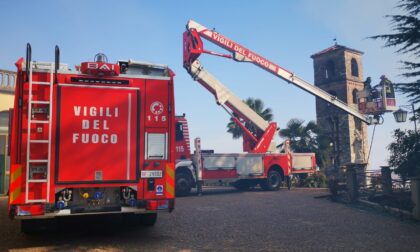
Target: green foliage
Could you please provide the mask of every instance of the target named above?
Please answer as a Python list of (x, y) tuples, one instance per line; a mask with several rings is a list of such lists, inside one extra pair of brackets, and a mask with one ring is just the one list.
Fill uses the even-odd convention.
[[(262, 100), (253, 98), (248, 98), (248, 99), (244, 101), (248, 106), (263, 118), (267, 121), (272, 121), (273, 117), (272, 110), (269, 108), (264, 108), (264, 104)], [(236, 124), (232, 118), (231, 118), (229, 123), (227, 125), (228, 130), (226, 131), (232, 134), (233, 139), (237, 139), (241, 137), (242, 137), (243, 131), (241, 127)], [(252, 123), (246, 122), (245, 125), (246, 128), (255, 133), (257, 129)], [(235, 116), (239, 119), (238, 115), (235, 112), (234, 115)]]
[(310, 121), (305, 125), (304, 120), (295, 118), (290, 120), (287, 124), (286, 128), (280, 130), (279, 135), (283, 138), (290, 139), (290, 147), (292, 151), (298, 153), (312, 152), (316, 153), (317, 163), (321, 168), (321, 169), (325, 167), (329, 156), (332, 150), (330, 145), (331, 141), (330, 136), (324, 133), (324, 132), (314, 121)]
[[(371, 39), (381, 39), (385, 41), (385, 47), (396, 47), (396, 53), (405, 54), (411, 57), (415, 61), (401, 61), (403, 68), (406, 71), (401, 75), (409, 79), (409, 81), (405, 83), (395, 83), (396, 88), (410, 99), (409, 101), (415, 104), (420, 102), (420, 64), (418, 61), (420, 54), (420, 0), (401, 0), (396, 7), (403, 11), (406, 14), (396, 15), (386, 15), (387, 18), (391, 19), (391, 26), (394, 33), (372, 36)], [(418, 108), (415, 113), (420, 113), (420, 108)]]
[(326, 177), (324, 173), (319, 172), (310, 175), (306, 177), (303, 183), (304, 186), (306, 187), (325, 188), (327, 187), (327, 182), (328, 182)]
[(418, 134), (411, 130), (405, 131), (396, 128), (393, 135), (394, 141), (387, 147), (390, 152), (389, 165), (393, 168), (395, 173), (400, 175), (404, 181), (409, 177), (416, 176), (420, 176), (420, 138)]

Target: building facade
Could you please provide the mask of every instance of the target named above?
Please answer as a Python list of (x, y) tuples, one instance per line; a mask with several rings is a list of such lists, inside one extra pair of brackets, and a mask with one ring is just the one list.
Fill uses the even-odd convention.
[[(357, 91), (364, 90), (363, 65), (362, 58), (363, 52), (337, 44), (311, 56), (313, 60), (315, 86), (320, 88), (335, 96), (349, 105), (357, 108)], [(342, 166), (352, 163), (366, 163), (368, 152), (368, 136), (367, 125), (360, 120), (344, 112), (322, 100), (317, 97), (316, 104), (317, 123), (331, 138), (331, 143), (333, 148), (333, 152), (330, 158), (330, 167), (336, 171)]]
[(0, 70), (0, 195), (7, 193), (8, 186), (9, 182), (9, 159), (7, 154), (8, 136), (9, 114), (9, 109), (13, 107), (16, 76), (16, 72), (5, 70)]

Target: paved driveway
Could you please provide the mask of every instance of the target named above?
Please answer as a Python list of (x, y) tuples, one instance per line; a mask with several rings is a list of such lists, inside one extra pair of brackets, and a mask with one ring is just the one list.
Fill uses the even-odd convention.
[(161, 214), (157, 224), (152, 228), (126, 227), (118, 216), (71, 219), (60, 221), (60, 229), (28, 236), (19, 232), (19, 221), (9, 221), (6, 215), (6, 198), (0, 199), (0, 250), (25, 251), (49, 250), (54, 251), (176, 251), (199, 251), (203, 250), (216, 251), (331, 251), (420, 251), (420, 224), (409, 221), (403, 221), (391, 216), (373, 211), (331, 202), (324, 198), (316, 198), (326, 192), (295, 189), (291, 191), (283, 190), (276, 192), (253, 191), (249, 192), (239, 192), (229, 189), (208, 190), (202, 197), (192, 196), (177, 199), (176, 210), (170, 214)]

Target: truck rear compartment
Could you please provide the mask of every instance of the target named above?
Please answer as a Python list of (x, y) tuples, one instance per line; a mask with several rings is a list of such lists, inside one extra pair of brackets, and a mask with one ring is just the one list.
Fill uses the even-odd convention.
[(18, 68), (18, 75), (11, 135), (11, 164), (9, 212), (11, 218), (26, 219), (43, 219), (61, 216), (126, 213), (147, 215), (156, 214), (158, 210), (170, 211), (174, 209), (174, 187), (173, 122), (174, 118), (173, 101), (173, 72), (164, 66), (132, 61), (122, 61), (112, 64), (105, 62), (82, 62), (82, 68), (72, 72), (66, 65), (55, 66), (59, 60), (56, 53), (56, 64), (31, 61), (29, 44), (26, 62), (21, 58), (16, 64)]

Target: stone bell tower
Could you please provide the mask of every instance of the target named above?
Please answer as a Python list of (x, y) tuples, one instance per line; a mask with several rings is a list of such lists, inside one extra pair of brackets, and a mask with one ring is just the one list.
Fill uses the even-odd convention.
[[(320, 88), (337, 97), (351, 106), (357, 107), (357, 91), (363, 90), (364, 86), (362, 58), (363, 52), (340, 45), (336, 44), (328, 48), (311, 56), (313, 60), (315, 85)], [(330, 165), (335, 168), (352, 163), (366, 163), (368, 156), (368, 136), (367, 125), (360, 120), (346, 113), (322, 100), (317, 97), (316, 104), (317, 123), (330, 135), (333, 152), (330, 158)]]

